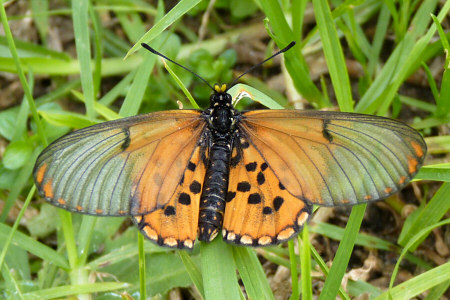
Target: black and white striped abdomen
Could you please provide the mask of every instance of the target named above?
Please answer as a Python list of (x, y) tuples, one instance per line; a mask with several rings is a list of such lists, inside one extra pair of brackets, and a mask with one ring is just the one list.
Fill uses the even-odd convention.
[(226, 141), (219, 141), (212, 144), (210, 151), (210, 158), (206, 172), (203, 190), (200, 200), (199, 223), (199, 234), (198, 239), (202, 241), (212, 241), (216, 236), (222, 226), (225, 207), (225, 198), (227, 194), (229, 174), (230, 148)]

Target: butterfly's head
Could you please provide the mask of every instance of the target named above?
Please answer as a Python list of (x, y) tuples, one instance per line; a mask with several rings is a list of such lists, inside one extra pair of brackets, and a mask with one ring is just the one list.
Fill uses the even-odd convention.
[(230, 94), (228, 93), (227, 92), (227, 85), (225, 84), (220, 85), (215, 83), (214, 88), (214, 92), (211, 96), (210, 99), (211, 108), (213, 108), (219, 106), (226, 106), (230, 107), (232, 102), (232, 98)]

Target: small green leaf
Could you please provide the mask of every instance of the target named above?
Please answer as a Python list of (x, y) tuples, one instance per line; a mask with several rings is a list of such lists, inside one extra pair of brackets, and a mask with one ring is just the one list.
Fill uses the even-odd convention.
[(2, 165), (0, 165), (0, 189), (10, 189), (12, 185), (18, 176), (19, 170), (11, 170), (6, 168)]
[(14, 132), (15, 132), (15, 127), (17, 116), (19, 111), (16, 109), (10, 109), (0, 113), (0, 136), (2, 136), (9, 141), (12, 140)]
[(23, 166), (29, 159), (31, 155), (33, 150), (32, 146), (24, 141), (16, 141), (9, 144), (6, 149), (3, 158), (3, 162), (4, 166), (8, 169), (13, 170), (17, 169)]
[(25, 225), (29, 232), (30, 232), (31, 236), (41, 238), (45, 237), (56, 230), (57, 224), (54, 220), (58, 218), (57, 208), (49, 204), (46, 203), (41, 206), (40, 213), (29, 220)]
[(253, 14), (258, 8), (253, 0), (231, 0), (229, 6), (232, 16), (236, 18), (244, 18)]

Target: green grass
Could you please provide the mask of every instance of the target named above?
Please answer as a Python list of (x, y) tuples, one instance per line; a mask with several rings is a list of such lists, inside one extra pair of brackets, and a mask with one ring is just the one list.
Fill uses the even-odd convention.
[[(118, 298), (123, 291), (135, 299), (158, 295), (166, 297), (171, 289), (187, 287), (195, 298), (216, 299), (274, 299), (268, 272), (261, 263), (261, 258), (275, 266), (283, 266), (291, 270), (292, 298), (348, 299), (367, 292), (372, 299), (409, 299), (428, 291), (427, 299), (439, 299), (450, 285), (450, 263), (438, 265), (416, 250), (426, 246), (432, 229), (448, 226), (448, 211), (450, 207), (450, 166), (438, 157), (449, 157), (450, 135), (440, 133), (440, 126), (450, 123), (450, 78), (448, 69), (449, 34), (440, 25), (450, 9), (450, 1), (439, 7), (436, 0), (395, 5), (388, 1), (323, 1), (249, 1), (256, 11), (244, 11), (219, 0), (208, 19), (206, 38), (200, 41), (195, 23), (200, 26), (208, 1), (184, 0), (169, 10), (161, 0), (155, 7), (144, 1), (123, 1), (112, 6), (105, 1), (82, 0), (57, 10), (51, 9), (51, 1), (29, 7), (31, 15), (7, 15), (3, 4), (0, 11), (5, 36), (0, 38), (0, 71), (16, 74), (24, 93), (23, 99), (13, 99), (20, 104), (0, 111), (0, 137), (6, 144), (0, 164), (0, 199), (3, 205), (0, 217), (0, 297), (23, 299), (33, 298), (46, 299), (74, 296), (85, 299), (92, 295), (99, 299)], [(264, 33), (281, 49), (294, 39), (298, 44), (283, 56), (287, 90), (297, 92), (314, 108), (325, 108), (336, 102), (341, 110), (399, 117), (414, 113), (417, 117), (403, 119), (423, 133), (430, 149), (427, 164), (416, 177), (422, 198), (415, 211), (403, 219), (396, 242), (359, 231), (367, 205), (354, 206), (344, 229), (329, 223), (309, 224), (296, 243), (291, 241), (288, 246), (254, 250), (226, 245), (220, 238), (209, 244), (198, 244), (192, 252), (167, 250), (139, 238), (137, 228), (122, 226), (126, 218), (100, 218), (70, 214), (44, 203), (36, 194), (31, 175), (36, 157), (49, 142), (73, 129), (140, 113), (179, 108), (176, 99), (186, 108), (207, 106), (210, 90), (185, 71), (171, 64), (166, 71), (159, 58), (141, 49), (140, 43), (144, 42), (191, 68), (212, 83), (231, 81), (237, 54), (228, 48), (241, 42), (240, 38)], [(349, 262), (355, 246), (390, 253), (398, 259), (390, 285), (382, 287), (360, 281), (349, 280), (345, 289), (340, 283), (350, 269)], [(235, 98), (245, 89), (255, 100), (241, 99), (236, 107), (245, 109), (257, 102), (269, 108), (294, 107), (287, 99), (295, 98), (270, 89), (263, 78), (250, 74), (242, 79), (245, 84), (236, 85), (230, 92)], [(48, 44), (51, 17), (69, 17), (73, 24), (74, 40), (71, 45), (77, 54), (52, 50)], [(11, 34), (8, 20), (23, 21), (25, 17), (32, 17), (41, 44), (26, 42), (24, 37)], [(429, 97), (419, 98), (404, 93), (409, 76), (424, 68)], [(315, 235), (340, 243), (330, 268), (312, 242)], [(330, 72), (316, 81), (309, 76), (316, 65), (307, 62), (314, 54), (322, 54)], [(412, 278), (402, 282), (395, 281), (404, 259), (417, 269)], [(437, 78), (433, 76), (431, 60), (441, 56), (446, 60)], [(385, 202), (399, 215), (406, 203), (395, 198)], [(307, 5), (313, 5), (316, 23), (304, 24)], [(362, 71), (356, 75), (348, 70), (348, 59), (358, 62)], [(35, 88), (43, 78), (51, 82), (51, 87), (36, 93)], [(322, 282), (319, 296), (311, 285), (318, 281)], [(108, 16), (115, 19), (114, 27), (107, 24)], [(193, 95), (191, 101), (186, 100), (186, 93)], [(392, 52), (386, 54), (385, 47), (392, 47)]]

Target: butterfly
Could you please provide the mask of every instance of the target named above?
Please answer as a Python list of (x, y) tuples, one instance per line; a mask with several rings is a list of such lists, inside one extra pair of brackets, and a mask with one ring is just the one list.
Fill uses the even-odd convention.
[(227, 84), (213, 86), (209, 108), (202, 111), (192, 109), (161, 111), (102, 123), (69, 133), (50, 144), (38, 157), (33, 173), (36, 185), (41, 196), (55, 206), (74, 212), (100, 216), (130, 216), (144, 236), (161, 246), (182, 249), (192, 249), (196, 240), (210, 242), (221, 232), (224, 242), (248, 246), (267, 246), (279, 244), (295, 236), (312, 214), (312, 204), (327, 206), (352, 205), (383, 199), (397, 192), (411, 180), (422, 165), (427, 149), (422, 136), (415, 130), (402, 122), (378, 116), (326, 111), (270, 110), (238, 111), (233, 106)]

